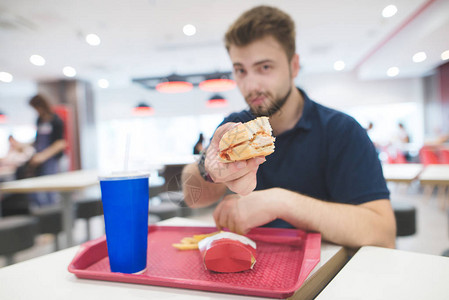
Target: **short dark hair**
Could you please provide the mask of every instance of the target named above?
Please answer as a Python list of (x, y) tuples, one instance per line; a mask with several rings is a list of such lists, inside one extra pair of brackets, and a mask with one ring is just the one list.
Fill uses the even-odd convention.
[(246, 46), (252, 42), (270, 35), (277, 40), (284, 49), (289, 61), (292, 59), (296, 51), (295, 38), (295, 26), (294, 22), (290, 16), (284, 12), (274, 7), (266, 6), (257, 6), (243, 13), (229, 28), (225, 35), (225, 45), (227, 50), (229, 51), (231, 45), (240, 46)]

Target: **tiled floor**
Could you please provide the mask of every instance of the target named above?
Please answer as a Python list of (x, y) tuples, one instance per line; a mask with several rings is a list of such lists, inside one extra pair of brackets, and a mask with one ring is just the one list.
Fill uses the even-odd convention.
[[(417, 233), (409, 237), (399, 237), (397, 240), (397, 248), (403, 250), (437, 255), (441, 255), (444, 250), (449, 249), (449, 237), (448, 212), (441, 210), (435, 198), (425, 201), (421, 190), (419, 186), (414, 186), (407, 188), (399, 186), (391, 186), (392, 194), (392, 199), (396, 201), (409, 203), (415, 206), (417, 210)], [(36, 238), (35, 244), (32, 248), (20, 252), (15, 255), (15, 262), (23, 261), (52, 252), (54, 239), (53, 235), (41, 235)], [(84, 220), (77, 220), (75, 224), (74, 233), (74, 239), (77, 244), (84, 242), (86, 238), (86, 224)], [(91, 218), (91, 228), (92, 238), (97, 238), (104, 234), (104, 229), (103, 216)], [(200, 220), (213, 221), (211, 214), (213, 209), (208, 209), (196, 214), (190, 218)], [(6, 262), (4, 258), (0, 256), (0, 267), (4, 266)], [(64, 238), (61, 233), (60, 238), (62, 243), (64, 243)]]

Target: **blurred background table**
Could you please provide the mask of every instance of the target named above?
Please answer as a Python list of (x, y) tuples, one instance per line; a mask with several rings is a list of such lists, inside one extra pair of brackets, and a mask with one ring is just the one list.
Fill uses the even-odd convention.
[(418, 178), (419, 174), (423, 171), (424, 166), (421, 164), (383, 164), (382, 167), (384, 177), (386, 181), (391, 182), (396, 182), (405, 183), (409, 184)]
[(96, 170), (80, 170), (74, 171), (25, 179), (0, 183), (0, 193), (24, 193), (47, 192), (58, 192), (61, 196), (63, 211), (63, 226), (67, 241), (67, 247), (73, 246), (73, 242), (72, 229), (74, 216), (73, 201), (73, 193), (98, 184), (98, 174)]
[(448, 205), (449, 199), (449, 164), (440, 164), (438, 165), (427, 165), (419, 176), (420, 183), (424, 186), (427, 191), (425, 192), (426, 196), (425, 197), (429, 199), (435, 187), (437, 188), (437, 197), (439, 200), (440, 208), (445, 210)]

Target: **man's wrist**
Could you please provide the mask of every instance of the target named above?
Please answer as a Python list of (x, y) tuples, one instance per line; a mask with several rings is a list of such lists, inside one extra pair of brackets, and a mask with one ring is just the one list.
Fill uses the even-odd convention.
[(205, 181), (212, 183), (214, 183), (213, 179), (211, 177), (207, 171), (205, 167), (205, 163), (207, 148), (205, 150), (201, 152), (200, 156), (200, 160), (198, 162), (198, 169), (201, 176)]

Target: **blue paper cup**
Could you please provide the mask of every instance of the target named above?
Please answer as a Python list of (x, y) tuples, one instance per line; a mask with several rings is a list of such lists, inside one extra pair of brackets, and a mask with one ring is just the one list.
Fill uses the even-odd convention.
[(105, 176), (99, 176), (104, 214), (106, 237), (110, 266), (112, 272), (130, 273), (140, 273), (146, 270), (147, 252), (148, 222), (149, 188), (149, 174), (138, 173), (134, 172), (124, 172)]

